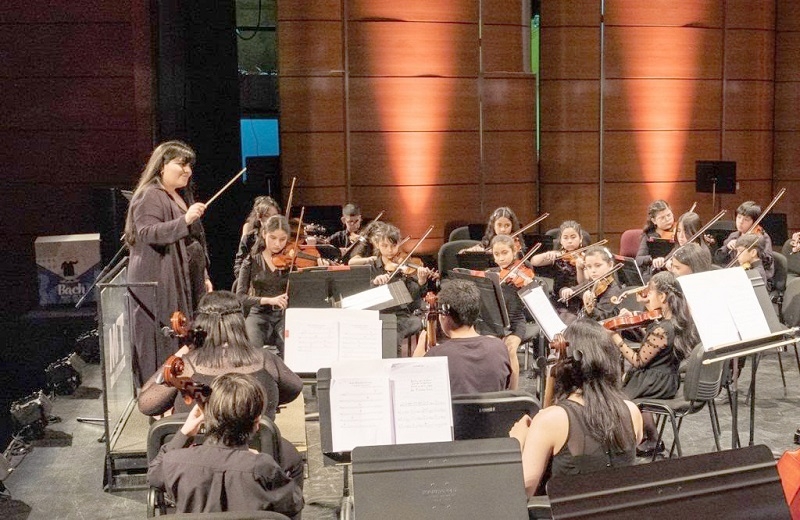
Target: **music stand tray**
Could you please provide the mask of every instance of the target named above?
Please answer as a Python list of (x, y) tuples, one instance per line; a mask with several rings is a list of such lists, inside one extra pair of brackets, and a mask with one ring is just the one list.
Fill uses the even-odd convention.
[(341, 298), (355, 294), (371, 288), (371, 270), (369, 266), (351, 266), (340, 269), (331, 269), (324, 267), (304, 269), (300, 271), (294, 271), (289, 274), (289, 287), (288, 294), (290, 307), (313, 308), (328, 308), (333, 307), (333, 303)]

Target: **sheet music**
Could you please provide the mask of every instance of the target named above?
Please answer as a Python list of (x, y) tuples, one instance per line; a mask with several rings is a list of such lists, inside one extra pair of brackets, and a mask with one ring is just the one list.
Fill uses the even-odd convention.
[(315, 373), (320, 368), (329, 367), (338, 360), (342, 350), (343, 333), (346, 341), (356, 347), (352, 355), (349, 348), (346, 354), (351, 359), (381, 359), (382, 329), (378, 311), (357, 310), (288, 308), (285, 315), (285, 361), (288, 367), (297, 373)]
[(341, 308), (346, 309), (365, 309), (379, 305), (387, 302), (392, 301), (393, 297), (390, 291), (388, 283), (368, 290), (346, 297), (341, 300)]
[(549, 299), (544, 292), (543, 288), (541, 286), (528, 290), (523, 290), (518, 293), (523, 302), (547, 336), (548, 340), (552, 341), (556, 334), (563, 332), (567, 327), (558, 315)]
[(341, 452), (351, 451), (357, 446), (392, 444), (392, 420), (390, 390), (381, 360), (350, 362), (346, 364), (335, 363), (332, 369), (331, 389), (330, 393), (332, 445), (334, 451)]
[(394, 414), (394, 442), (398, 444), (453, 441), (453, 424), (448, 365), (446, 356), (408, 360), (393, 361), (389, 373), (391, 389), (392, 406)]
[(678, 280), (688, 302), (692, 316), (705, 349), (712, 350), (720, 345), (766, 336), (771, 332), (749, 279), (742, 268), (728, 268), (682, 276)]
[[(371, 321), (343, 321), (339, 323), (339, 339), (338, 360), (342, 361), (372, 359), (382, 359), (382, 323), (379, 318)], [(377, 316), (377, 311), (364, 311), (373, 313)]]

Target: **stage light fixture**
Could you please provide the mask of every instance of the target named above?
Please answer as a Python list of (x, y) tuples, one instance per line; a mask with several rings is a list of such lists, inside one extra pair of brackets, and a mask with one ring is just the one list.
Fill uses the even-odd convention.
[(39, 391), (19, 400), (13, 402), (10, 409), (13, 422), (13, 428), (15, 435), (26, 438), (39, 438), (43, 437), (45, 428), (47, 427), (52, 409), (52, 402), (41, 389)]
[(48, 392), (59, 395), (70, 395), (74, 393), (81, 384), (82, 378), (79, 370), (87, 366), (76, 352), (72, 354), (56, 361), (52, 363), (45, 369), (46, 381), (46, 387)]

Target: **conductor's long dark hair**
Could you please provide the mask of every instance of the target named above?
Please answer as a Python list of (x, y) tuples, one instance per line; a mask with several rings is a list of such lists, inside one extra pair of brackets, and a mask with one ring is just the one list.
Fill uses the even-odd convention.
[(584, 421), (591, 436), (615, 452), (621, 452), (632, 449), (636, 443), (630, 412), (621, 389), (621, 370), (619, 362), (619, 353), (607, 331), (594, 320), (583, 318), (572, 323), (563, 333), (568, 345), (569, 359), (559, 362), (555, 383), (556, 400), (566, 399), (572, 392), (581, 392), (584, 403), (582, 411)]

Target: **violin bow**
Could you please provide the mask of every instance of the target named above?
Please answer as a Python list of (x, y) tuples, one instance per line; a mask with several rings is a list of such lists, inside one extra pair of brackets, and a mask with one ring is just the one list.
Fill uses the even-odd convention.
[(726, 210), (722, 210), (705, 225), (702, 227), (693, 235), (687, 240), (685, 244), (678, 247), (672, 250), (665, 258), (665, 262), (673, 258), (675, 254), (685, 247), (685, 245), (692, 242), (704, 234), (711, 226), (722, 218), (726, 214)]
[[(785, 193), (787, 189), (783, 187), (779, 192), (773, 199), (767, 207), (762, 211), (760, 216), (754, 221), (750, 228), (754, 234), (759, 224), (767, 214), (775, 205), (779, 200)], [(746, 251), (751, 248), (748, 248), (743, 250), (739, 253), (736, 256), (726, 267), (731, 267), (735, 265), (738, 261), (739, 257)]]
[[(305, 206), (301, 207), (301, 211), (299, 219), (298, 228), (293, 248), (294, 252), (290, 266), (288, 272), (289, 274), (293, 272), (297, 255), (298, 250), (299, 252), (299, 242), (302, 225), (304, 214)], [(287, 280), (286, 291), (288, 296), (289, 284), (290, 280)]]
[(387, 283), (391, 281), (394, 277), (407, 263), (414, 253), (422, 243), (430, 234), (434, 228), (432, 224), (419, 240), (412, 249), (406, 256), (404, 260), (400, 263), (392, 274), (391, 274)]
[(604, 275), (596, 280), (590, 280), (585, 282), (576, 288), (570, 296), (565, 298), (561, 298), (557, 301), (564, 303), (567, 302), (574, 297), (582, 293), (590, 287), (596, 284), (601, 280), (608, 277), (616, 272), (622, 268), (624, 264), (623, 263), (619, 263), (616, 265)]
[(604, 245), (608, 243), (608, 239), (602, 239), (602, 240), (575, 250), (567, 252), (565, 252), (559, 256), (556, 260), (560, 260), (569, 255), (575, 255), (581, 253), (591, 247)]
[(239, 178), (246, 172), (247, 168), (243, 168), (231, 179), (214, 195), (205, 203), (206, 207), (210, 206), (213, 201), (217, 198), (224, 192)]
[(510, 234), (511, 238), (515, 238), (522, 233), (527, 230), (546, 219), (551, 214), (547, 213), (544, 213), (531, 222), (522, 227), (511, 235)]
[(499, 281), (502, 283), (511, 277), (523, 266), (524, 262), (531, 258), (543, 245), (540, 243), (536, 243), (531, 249), (511, 270)]
[(293, 196), (293, 192), (295, 187), (296, 179), (296, 177), (293, 177), (291, 183), (289, 195), (287, 201), (285, 216), (289, 220), (291, 209)]
[[(350, 246), (348, 246), (342, 254), (342, 258), (346, 258), (350, 254), (357, 244), (361, 243), (364, 239), (363, 235), (359, 234), (359, 240), (354, 241)], [(380, 220), (386, 210), (381, 210), (377, 216), (370, 221), (365, 228), (374, 223)]]

